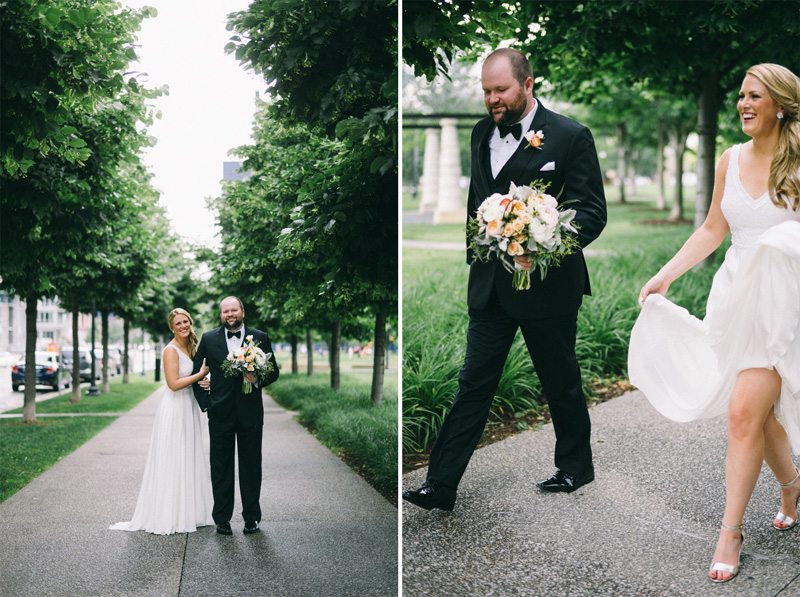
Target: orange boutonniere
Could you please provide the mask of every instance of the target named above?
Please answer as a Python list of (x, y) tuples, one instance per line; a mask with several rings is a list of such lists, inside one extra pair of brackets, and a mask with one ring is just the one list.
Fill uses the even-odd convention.
[(541, 150), (542, 148), (544, 136), (543, 132), (541, 130), (537, 131), (530, 131), (525, 133), (524, 135), (528, 142), (529, 146)]

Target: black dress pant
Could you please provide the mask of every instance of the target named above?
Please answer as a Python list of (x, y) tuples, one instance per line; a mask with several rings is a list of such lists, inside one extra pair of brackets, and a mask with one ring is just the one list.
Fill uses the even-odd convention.
[(220, 419), (209, 418), (210, 452), (211, 476), (214, 504), (212, 515), (216, 524), (230, 521), (234, 510), (234, 484), (235, 444), (238, 445), (239, 475), (239, 488), (243, 508), (242, 513), (245, 522), (261, 521), (261, 511), (259, 503), (261, 482), (261, 451), (263, 422), (245, 425), (234, 416)]
[(470, 309), (465, 361), (459, 376), (459, 385), (452, 406), (437, 437), (429, 462), (428, 481), (439, 487), (456, 489), (485, 427), (494, 395), (517, 330), (521, 328), (525, 343), (549, 405), (556, 436), (555, 465), (561, 470), (580, 476), (593, 470), (590, 442), (590, 420), (581, 382), (581, 375), (575, 352), (577, 314), (544, 319), (518, 319), (506, 314), (494, 296), (485, 310)]

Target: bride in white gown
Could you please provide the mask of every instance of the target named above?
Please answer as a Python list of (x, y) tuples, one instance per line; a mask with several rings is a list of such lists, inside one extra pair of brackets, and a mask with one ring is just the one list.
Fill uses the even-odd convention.
[[(714, 582), (726, 582), (738, 574), (743, 535), (741, 531), (744, 512), (765, 459), (781, 486), (781, 507), (771, 525), (780, 532), (797, 526), (800, 476), (790, 452), (800, 453), (800, 123), (798, 119), (800, 79), (783, 66), (762, 63), (749, 69), (742, 83), (737, 106), (743, 131), (753, 140), (726, 150), (717, 166), (712, 202), (706, 219), (670, 261), (639, 292), (643, 307), (631, 334), (628, 365), (630, 379), (662, 415), (679, 422), (728, 414), (728, 450), (726, 460), (726, 501), (720, 534), (708, 576)], [(670, 283), (713, 252), (731, 231), (732, 243), (712, 283), (705, 319), (701, 321), (665, 298)]]
[(198, 527), (212, 525), (212, 495), (209, 457), (203, 441), (200, 409), (193, 396), (192, 384), (202, 379), (209, 372), (204, 360), (198, 374), (192, 375), (193, 358), (198, 342), (189, 313), (178, 307), (169, 313), (168, 322), (175, 338), (163, 349), (162, 360), (166, 384), (156, 413), (142, 482), (133, 518), (129, 521), (112, 525), (109, 529), (132, 531), (140, 530), (163, 535), (195, 531)]

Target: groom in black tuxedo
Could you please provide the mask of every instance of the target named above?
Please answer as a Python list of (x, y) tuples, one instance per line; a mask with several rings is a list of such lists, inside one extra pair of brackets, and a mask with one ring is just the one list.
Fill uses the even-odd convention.
[[(468, 289), (469, 320), (466, 355), (453, 405), (444, 422), (431, 453), (426, 483), (417, 490), (403, 492), (403, 499), (423, 508), (453, 510), (457, 487), (485, 427), (492, 401), (516, 332), (520, 328), (549, 405), (556, 434), (555, 475), (537, 484), (542, 491), (570, 492), (595, 479), (590, 444), (590, 422), (575, 351), (577, 313), (584, 295), (590, 295), (589, 277), (582, 250), (565, 258), (559, 267), (550, 269), (542, 282), (538, 272), (531, 272), (531, 289), (519, 292), (512, 287), (512, 277), (498, 261), (478, 262), (468, 249), (467, 262), (470, 266)], [(533, 96), (533, 79), (527, 57), (514, 49), (500, 49), (492, 53), (483, 64), (481, 78), (488, 115), (475, 125), (471, 139), (471, 182), (468, 197), (468, 217), (474, 217), (480, 203), (494, 193), (508, 193), (511, 181), (518, 185), (540, 180), (550, 184), (547, 192), (577, 211), (578, 238), (581, 250), (598, 236), (606, 224), (606, 207), (601, 173), (593, 138), (587, 127), (551, 111)], [(531, 266), (528, 255), (514, 258), (526, 270)], [(534, 146), (525, 138), (524, 132), (539, 133)]]
[[(203, 334), (195, 355), (193, 373), (198, 372), (205, 358), (211, 374), (211, 383), (208, 391), (198, 384), (193, 385), (194, 395), (202, 410), (207, 411), (209, 424), (211, 477), (214, 501), (212, 515), (217, 527), (217, 532), (224, 535), (232, 534), (230, 523), (234, 507), (234, 459), (235, 441), (238, 445), (239, 473), (239, 486), (245, 524), (244, 533), (248, 534), (258, 532), (261, 513), (259, 502), (261, 482), (261, 455), (263, 420), (261, 388), (275, 381), (280, 375), (274, 355), (270, 359), (274, 369), (262, 385), (257, 384), (253, 374), (225, 377), (221, 367), (229, 352), (240, 348), (247, 336), (251, 335), (265, 353), (272, 353), (272, 348), (267, 333), (243, 325), (244, 307), (239, 299), (231, 296), (224, 299), (220, 304), (221, 326)], [(254, 384), (251, 392), (243, 395), (242, 386), (245, 379)]]

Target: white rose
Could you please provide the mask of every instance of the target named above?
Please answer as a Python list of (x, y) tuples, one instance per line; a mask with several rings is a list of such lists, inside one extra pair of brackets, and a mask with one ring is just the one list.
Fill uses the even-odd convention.
[(548, 194), (543, 194), (542, 196), (544, 204), (548, 206), (548, 207), (557, 208), (558, 204), (557, 200), (552, 196)]
[(559, 220), (559, 214), (557, 210), (553, 207), (547, 206), (543, 206), (538, 210), (540, 219), (548, 225), (548, 227), (555, 228)]
[(488, 222), (501, 219), (504, 213), (504, 208), (500, 206), (499, 200), (498, 200), (491, 203), (485, 207), (482, 214), (485, 221)]
[(539, 244), (543, 244), (550, 238), (552, 233), (547, 225), (543, 221), (538, 218), (534, 218), (529, 226), (531, 237)]

